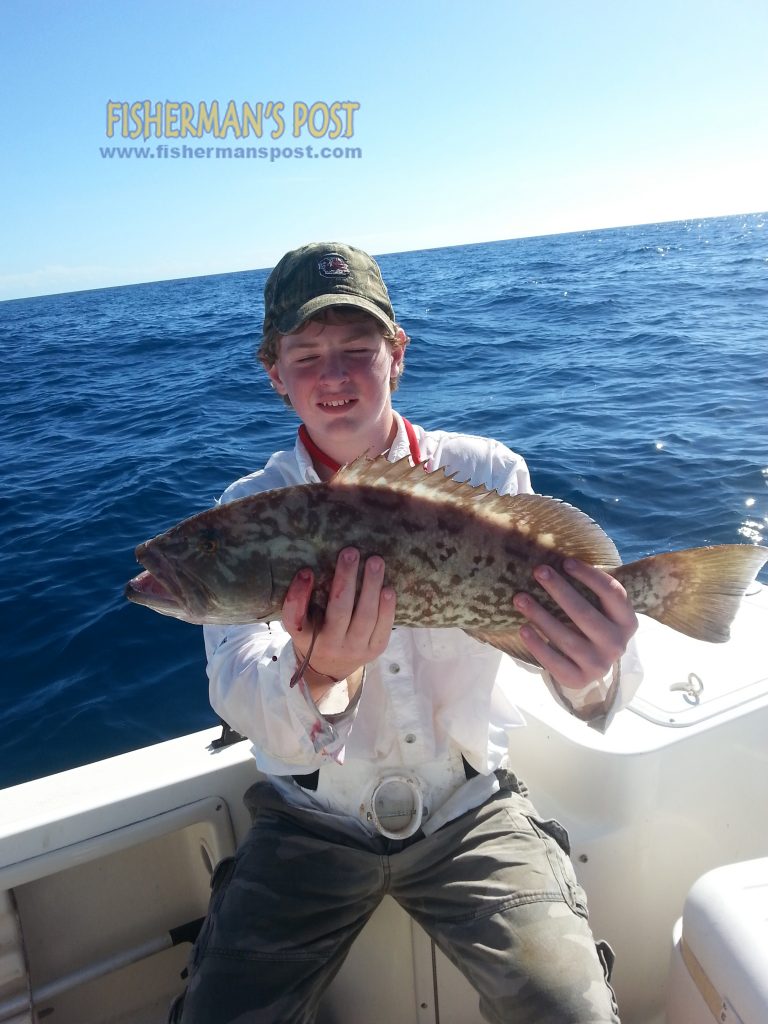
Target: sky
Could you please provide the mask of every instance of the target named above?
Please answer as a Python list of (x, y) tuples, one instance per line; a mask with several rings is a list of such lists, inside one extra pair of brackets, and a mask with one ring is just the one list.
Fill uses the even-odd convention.
[[(768, 132), (766, 128), (768, 5), (765, 0), (464, 0), (358, 0), (353, 5), (311, 0), (2, 0), (0, 122), (4, 128), (0, 172), (0, 299), (269, 267), (288, 249), (313, 240), (346, 241), (376, 254), (598, 228), (768, 210)], [(262, 124), (249, 124), (247, 137), (215, 136), (199, 121), (216, 100), (222, 120), (231, 101), (237, 116), (262, 104)], [(154, 122), (121, 117), (133, 106), (162, 116)], [(124, 130), (147, 130), (149, 138), (122, 136)]]

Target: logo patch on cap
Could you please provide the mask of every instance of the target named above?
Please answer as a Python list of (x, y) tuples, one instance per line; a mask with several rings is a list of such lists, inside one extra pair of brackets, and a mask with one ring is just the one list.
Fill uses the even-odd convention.
[(328, 278), (349, 276), (351, 272), (346, 260), (340, 255), (336, 253), (330, 253), (323, 257), (318, 263), (318, 270), (321, 275)]

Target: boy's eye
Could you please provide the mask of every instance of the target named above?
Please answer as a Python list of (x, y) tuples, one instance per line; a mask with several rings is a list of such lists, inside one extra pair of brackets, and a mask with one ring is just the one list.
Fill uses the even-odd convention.
[[(343, 355), (356, 357), (360, 356), (364, 357), (369, 355), (372, 350), (368, 347), (356, 347), (343, 350)], [(308, 355), (298, 356), (293, 361), (295, 365), (308, 365), (318, 360), (319, 356), (316, 354), (306, 354)]]

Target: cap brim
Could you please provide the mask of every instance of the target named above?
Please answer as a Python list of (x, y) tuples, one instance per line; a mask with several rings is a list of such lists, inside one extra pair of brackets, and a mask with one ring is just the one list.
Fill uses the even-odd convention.
[(392, 333), (396, 330), (394, 321), (376, 304), (359, 296), (340, 293), (332, 293), (314, 297), (307, 302), (297, 310), (275, 322), (275, 326), (279, 333), (284, 335), (294, 333), (299, 327), (320, 310), (336, 306), (342, 306), (358, 308), (370, 314)]

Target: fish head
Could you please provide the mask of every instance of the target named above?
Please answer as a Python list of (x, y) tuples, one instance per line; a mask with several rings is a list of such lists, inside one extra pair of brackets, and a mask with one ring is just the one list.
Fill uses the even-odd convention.
[(125, 596), (132, 602), (146, 606), (160, 613), (197, 624), (232, 624), (264, 621), (275, 616), (270, 554), (235, 528), (222, 509), (214, 509), (192, 517), (136, 548), (136, 558), (147, 570), (130, 580), (125, 589)]

